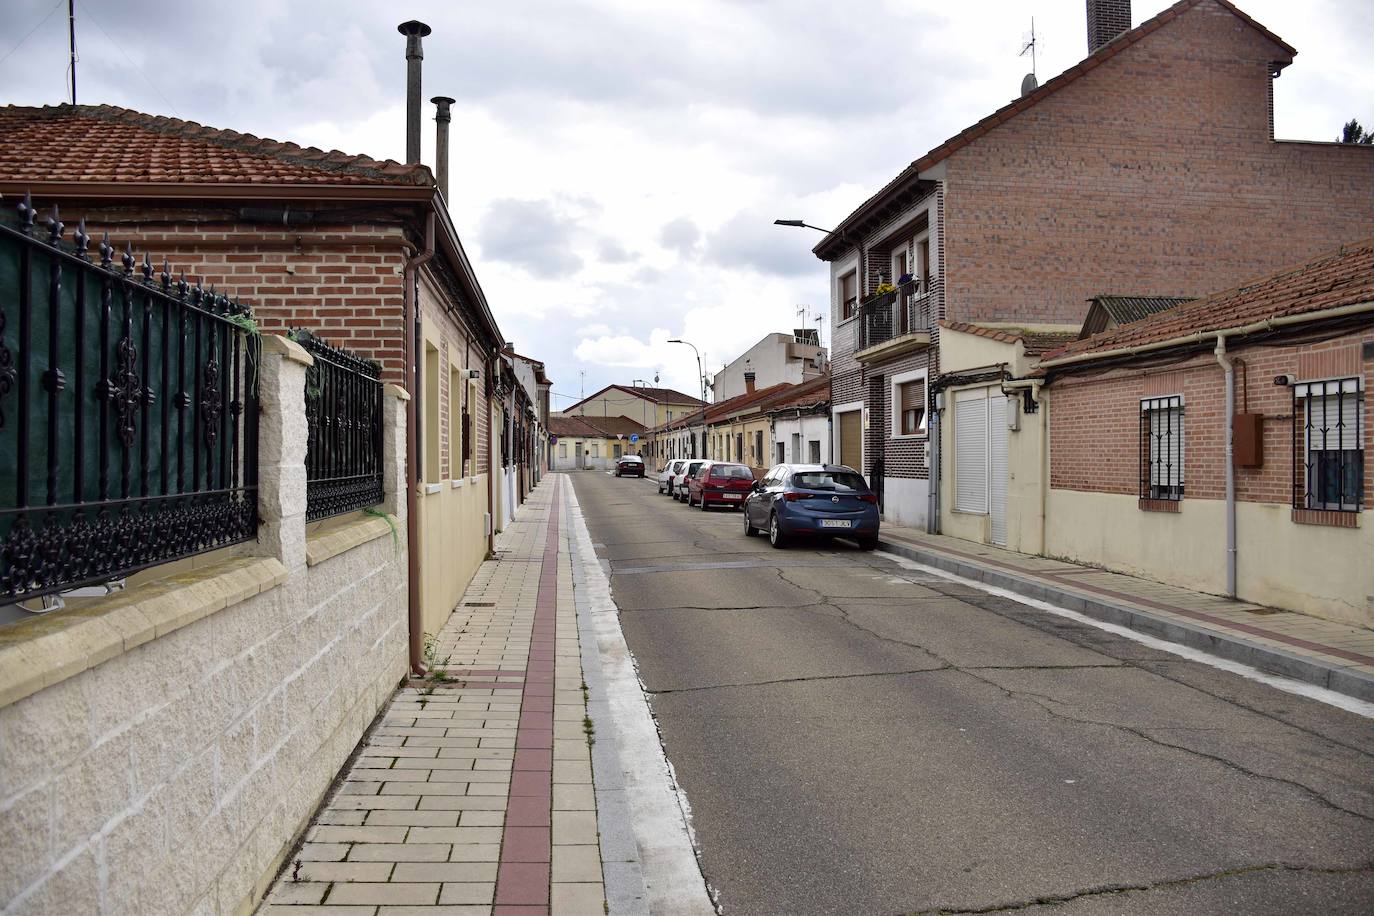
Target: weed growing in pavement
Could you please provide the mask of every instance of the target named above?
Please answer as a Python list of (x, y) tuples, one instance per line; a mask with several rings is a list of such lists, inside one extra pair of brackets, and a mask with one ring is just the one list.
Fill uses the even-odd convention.
[(300, 872), (302, 865), (302, 860), (298, 858), (294, 862), (291, 878), (291, 882), (300, 882)]
[(588, 716), (584, 715), (583, 722), (583, 729), (589, 749), (595, 744), (595, 732), (593, 720)]
[(432, 668), (437, 654), (437, 638), (430, 632), (423, 633), (423, 641), (422, 660), (426, 668)]

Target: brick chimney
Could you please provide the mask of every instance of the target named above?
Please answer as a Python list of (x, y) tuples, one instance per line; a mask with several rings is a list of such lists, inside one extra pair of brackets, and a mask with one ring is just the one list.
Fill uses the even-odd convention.
[(746, 371), (744, 374), (745, 385), (747, 394), (753, 394), (756, 390), (756, 373), (752, 371)]
[(1087, 21), (1088, 53), (1092, 54), (1122, 33), (1131, 29), (1131, 12), (1129, 0), (1087, 0)]

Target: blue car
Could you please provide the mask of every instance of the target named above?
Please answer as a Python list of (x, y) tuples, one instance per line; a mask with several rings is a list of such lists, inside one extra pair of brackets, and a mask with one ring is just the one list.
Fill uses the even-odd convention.
[(801, 464), (774, 466), (762, 479), (756, 481), (744, 505), (745, 535), (753, 536), (765, 530), (773, 547), (781, 549), (793, 540), (808, 537), (841, 537), (856, 540), (862, 550), (872, 550), (878, 545), (879, 515), (876, 494), (859, 473), (846, 466)]

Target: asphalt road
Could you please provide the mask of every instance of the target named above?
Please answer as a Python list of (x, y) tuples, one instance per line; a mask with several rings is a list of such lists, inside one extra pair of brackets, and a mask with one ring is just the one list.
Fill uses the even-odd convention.
[(654, 482), (583, 472), (571, 475), (599, 557), (611, 565), (613, 594), (672, 763), (692, 807), (703, 870), (727, 914), (1053, 913), (1057, 914), (1374, 913), (1374, 721), (977, 590), (921, 574), (845, 543), (775, 550), (762, 538), (745, 538), (738, 511), (690, 509), (656, 493)]

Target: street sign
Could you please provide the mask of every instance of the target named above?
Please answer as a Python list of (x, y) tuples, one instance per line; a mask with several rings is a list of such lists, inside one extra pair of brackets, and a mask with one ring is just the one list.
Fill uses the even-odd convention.
[(636, 443), (640, 440), (638, 434), (632, 434), (630, 438), (631, 444)]

